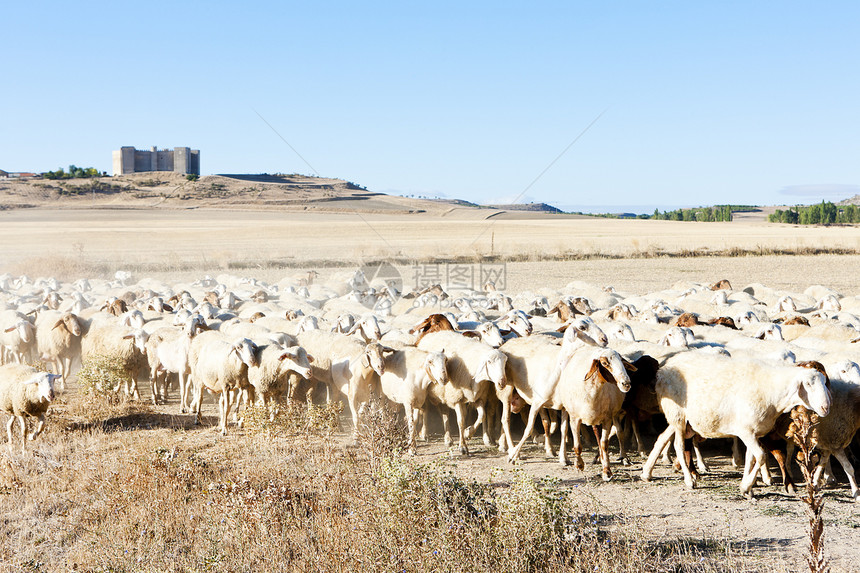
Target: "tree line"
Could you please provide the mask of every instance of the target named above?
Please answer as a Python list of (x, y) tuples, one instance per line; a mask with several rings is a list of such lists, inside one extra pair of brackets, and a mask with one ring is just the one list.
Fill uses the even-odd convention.
[(58, 179), (89, 178), (100, 177), (101, 173), (96, 168), (92, 167), (84, 168), (71, 164), (67, 173), (62, 167), (55, 171), (48, 171), (41, 174), (45, 179), (57, 180)]
[(843, 224), (860, 223), (860, 207), (853, 205), (837, 206), (827, 200), (820, 203), (807, 206), (799, 206), (791, 207), (787, 210), (777, 210), (768, 216), (768, 220), (771, 222), (806, 225), (823, 224)]
[(686, 209), (678, 209), (670, 211), (660, 211), (656, 209), (650, 218), (656, 220), (688, 221), (709, 222), (713, 222), (732, 221), (732, 211), (741, 211), (750, 210), (754, 207), (738, 205), (715, 205), (717, 206), (692, 208)]

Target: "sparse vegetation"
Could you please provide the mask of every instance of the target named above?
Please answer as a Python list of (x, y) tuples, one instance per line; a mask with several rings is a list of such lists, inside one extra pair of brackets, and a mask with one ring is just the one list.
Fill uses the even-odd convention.
[(96, 168), (92, 167), (84, 168), (78, 167), (72, 164), (73, 165), (69, 165), (69, 170), (67, 173), (62, 167), (55, 171), (48, 171), (41, 174), (45, 179), (61, 179), (84, 178), (95, 178), (103, 176)]
[(768, 216), (768, 220), (771, 222), (806, 225), (812, 225), (849, 224), (860, 223), (860, 207), (851, 204), (842, 206), (838, 206), (828, 201), (822, 201), (821, 203), (807, 206), (797, 206), (784, 210), (777, 210)]

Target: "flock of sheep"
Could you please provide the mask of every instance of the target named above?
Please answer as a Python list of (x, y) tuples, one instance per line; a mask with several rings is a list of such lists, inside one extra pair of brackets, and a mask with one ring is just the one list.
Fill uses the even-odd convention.
[[(355, 428), (361, 407), (376, 395), (403, 406), (412, 451), (419, 436), (426, 440), (425, 412), (435, 406), (443, 418), (446, 445), (452, 444), (448, 413), (455, 412), (460, 453), (468, 454), (468, 441), (478, 433), (514, 462), (541, 419), (545, 452), (568, 465), (568, 433), (572, 439), (576, 466), (583, 470), (581, 425), (593, 427), (604, 480), (612, 477), (608, 441), (617, 434), (624, 460), (630, 429), (640, 452), (645, 453), (638, 426), (655, 416), (667, 419), (641, 472), (647, 482), (661, 454), (667, 461), (671, 444), (688, 488), (708, 469), (697, 445), (706, 438), (735, 438), (735, 462), (744, 466), (741, 491), (749, 496), (759, 475), (769, 484), (768, 451), (777, 456), (786, 488), (792, 487), (790, 465), (792, 454), (788, 414), (799, 406), (820, 415), (818, 448), (821, 454), (817, 480), (829, 475), (829, 457), (835, 457), (847, 473), (853, 498), (859, 497), (848, 449), (860, 424), (860, 368), (853, 361), (860, 332), (860, 300), (815, 285), (802, 293), (782, 293), (756, 283), (735, 291), (726, 280), (712, 285), (684, 283), (667, 290), (636, 297), (575, 281), (559, 292), (546, 290), (507, 295), (488, 283), (479, 291), (445, 292), (438, 284), (413, 293), (398, 293), (392, 284), (369, 284), (363, 272), (340, 273), (320, 285), (314, 271), (273, 284), (226, 275), (176, 285), (119, 273), (115, 280), (79, 280), (73, 283), (0, 275), (0, 406), (10, 417), (6, 429), (11, 450), (13, 422), (19, 418), (23, 452), (27, 415), (40, 419), (30, 439), (40, 434), (56, 387), (61, 392), (78, 363), (108, 355), (127, 374), (124, 388), (112, 388), (140, 400), (138, 384), (148, 378), (154, 403), (166, 403), (171, 386), (178, 386), (179, 408), (199, 421), (205, 393), (217, 396), (220, 432), (227, 434), (231, 410), (238, 424), (240, 407), (259, 402), (273, 417), (282, 401), (309, 399), (318, 384), (325, 387), (328, 401), (346, 398)], [(511, 415), (521, 415), (526, 427), (517, 441), (511, 431)], [(51, 366), (54, 375), (27, 366), (39, 360)], [(557, 454), (550, 438), (561, 427)], [(746, 461), (740, 459), (740, 444), (746, 448)]]

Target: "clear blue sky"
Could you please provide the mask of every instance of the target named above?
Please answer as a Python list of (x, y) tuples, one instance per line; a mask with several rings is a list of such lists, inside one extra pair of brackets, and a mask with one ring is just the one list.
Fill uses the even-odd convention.
[[(696, 205), (726, 202), (768, 204), (837, 200), (860, 192), (860, 2), (755, 2), (435, 2), (269, 2), (156, 2), (14, 3), (3, 5), (4, 29), (0, 37), (0, 169), (43, 171), (73, 164), (111, 171), (111, 150), (130, 144), (139, 148), (186, 146), (201, 149), (202, 173), (294, 172), (344, 178), (382, 192), (456, 197), (481, 202), (516, 199), (566, 205)], [(600, 119), (529, 189), (529, 184), (604, 110)], [(311, 165), (307, 165), (257, 116), (258, 111)]]

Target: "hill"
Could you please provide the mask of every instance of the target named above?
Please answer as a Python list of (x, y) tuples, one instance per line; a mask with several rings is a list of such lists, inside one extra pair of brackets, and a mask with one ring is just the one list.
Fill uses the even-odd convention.
[(372, 192), (354, 183), (340, 179), (290, 174), (229, 174), (204, 176), (190, 182), (184, 175), (168, 172), (148, 172), (88, 179), (48, 180), (38, 179), (28, 180), (0, 179), (0, 210), (28, 208), (75, 209), (192, 209), (196, 208), (300, 211), (326, 213), (363, 213), (401, 215), (418, 214), (453, 218), (484, 219), (500, 215), (531, 218), (542, 213), (561, 212), (553, 207), (543, 204), (480, 206), (466, 201), (417, 199)]

